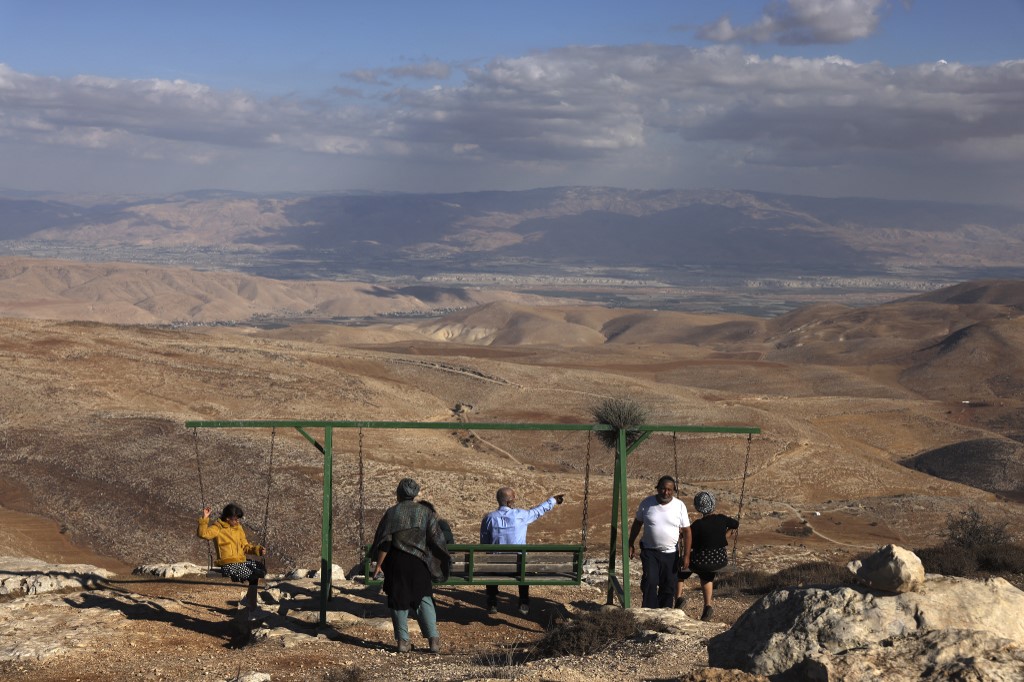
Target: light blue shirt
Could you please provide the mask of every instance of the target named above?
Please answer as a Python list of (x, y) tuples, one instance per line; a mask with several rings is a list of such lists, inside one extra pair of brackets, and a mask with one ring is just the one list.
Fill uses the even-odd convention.
[(553, 508), (557, 503), (554, 497), (531, 509), (525, 510), (503, 506), (494, 511), (486, 514), (482, 521), (480, 529), (480, 544), (526, 544), (527, 526), (538, 519)]

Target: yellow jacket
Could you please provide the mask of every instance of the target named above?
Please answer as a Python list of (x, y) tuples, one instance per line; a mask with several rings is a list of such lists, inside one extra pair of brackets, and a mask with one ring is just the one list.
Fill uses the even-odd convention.
[(245, 532), (240, 524), (234, 527), (222, 520), (217, 520), (213, 525), (209, 525), (209, 519), (205, 517), (199, 517), (197, 535), (201, 538), (208, 540), (215, 540), (217, 559), (214, 563), (218, 566), (246, 562), (246, 554), (261, 555), (263, 548), (258, 545), (250, 544), (247, 540)]

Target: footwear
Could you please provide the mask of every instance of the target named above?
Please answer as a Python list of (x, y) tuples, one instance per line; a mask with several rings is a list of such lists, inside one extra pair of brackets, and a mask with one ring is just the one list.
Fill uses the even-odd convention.
[(713, 608), (709, 605), (705, 605), (700, 620), (705, 621), (710, 621), (713, 616)]
[(411, 651), (411, 642), (408, 640), (398, 640), (397, 645), (397, 649), (398, 653), (407, 653)]
[(683, 609), (685, 602), (685, 597), (676, 597), (674, 604), (674, 609)]
[(529, 610), (530, 612), (529, 606), (525, 604), (520, 604), (518, 609), (520, 614), (524, 616), (529, 615)]
[(493, 615), (497, 614), (498, 613), (498, 609), (496, 605), (490, 605), (488, 608), (488, 614)]
[(428, 637), (429, 649), (430, 653), (436, 654), (440, 652), (440, 644), (439, 637)]

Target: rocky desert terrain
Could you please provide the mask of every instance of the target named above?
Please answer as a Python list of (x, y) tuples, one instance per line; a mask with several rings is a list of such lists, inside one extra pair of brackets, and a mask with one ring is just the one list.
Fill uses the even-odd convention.
[[(224, 312), (233, 325), (171, 325), (198, 311), (187, 296), (174, 303), (153, 286), (135, 296), (169, 320), (152, 324), (103, 322), (104, 299), (59, 308), (43, 295), (34, 315), (30, 285), (7, 298), (0, 324), (1, 554), (59, 564), (89, 564), (112, 571), (103, 593), (75, 592), (45, 598), (71, 622), (79, 644), (55, 655), (4, 661), (0, 675), (12, 679), (226, 679), (248, 670), (266, 671), (275, 679), (321, 679), (349, 666), (385, 679), (464, 679), (515, 674), (523, 679), (667, 679), (709, 673), (705, 641), (730, 625), (754, 600), (743, 595), (722, 596), (716, 624), (691, 623), (670, 645), (656, 638), (591, 660), (482, 669), (475, 664), (536, 640), (551, 620), (605, 603), (600, 585), (537, 590), (542, 606), (529, 618), (483, 616), (479, 591), (446, 589), (439, 596), (445, 652), (440, 663), (395, 660), (380, 597), (355, 584), (344, 585), (332, 609), (364, 619), (326, 633), (305, 630), (236, 650), (227, 648), (234, 589), (201, 576), (167, 581), (130, 575), (136, 565), (190, 562), (205, 568), (208, 549), (193, 533), (200, 506), (236, 501), (246, 508), (250, 536), (269, 535), (271, 569), (279, 574), (319, 567), (322, 457), (301, 435), (287, 429), (185, 429), (186, 420), (287, 419), (443, 422), (451, 429), (335, 431), (334, 558), (345, 569), (356, 563), (360, 544), (392, 499), (396, 480), (411, 475), (453, 526), (457, 540), (472, 542), (499, 485), (514, 485), (527, 503), (563, 491), (568, 502), (530, 528), (531, 542), (579, 542), (586, 501), (588, 557), (608, 558), (612, 454), (582, 432), (466, 431), (459, 422), (590, 423), (592, 407), (607, 397), (628, 397), (648, 407), (651, 424), (752, 425), (761, 429), (748, 445), (743, 436), (716, 434), (656, 435), (640, 446), (629, 462), (629, 506), (633, 509), (661, 474), (679, 472), (684, 496), (712, 489), (723, 512), (743, 515), (737, 550), (737, 567), (773, 571), (808, 560), (845, 561), (893, 542), (912, 549), (937, 544), (949, 514), (971, 506), (1019, 531), (1024, 514), (1024, 383), (1022, 369), (1024, 282), (975, 281), (914, 297), (856, 309), (833, 302), (771, 317), (607, 308), (564, 300), (543, 302), (510, 296), (470, 301), (444, 316), (359, 324), (251, 325), (251, 311)], [(583, 497), (587, 460), (591, 468), (590, 495)], [(31, 281), (31, 266), (17, 276)]]

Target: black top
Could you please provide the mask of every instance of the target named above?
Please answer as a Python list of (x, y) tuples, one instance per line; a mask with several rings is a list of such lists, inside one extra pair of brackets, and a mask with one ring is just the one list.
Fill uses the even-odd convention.
[(739, 525), (738, 520), (721, 514), (711, 514), (698, 519), (691, 524), (692, 540), (692, 550), (722, 548), (728, 545), (726, 532), (731, 529), (737, 529)]

